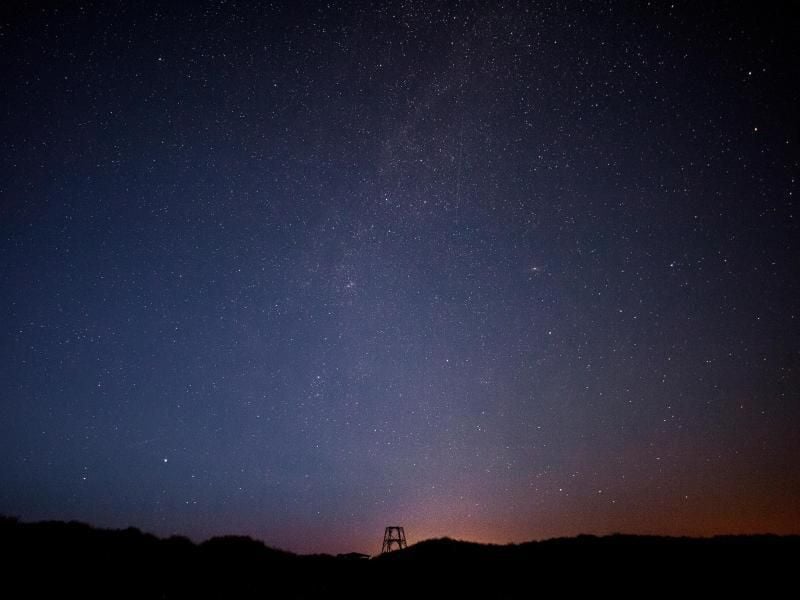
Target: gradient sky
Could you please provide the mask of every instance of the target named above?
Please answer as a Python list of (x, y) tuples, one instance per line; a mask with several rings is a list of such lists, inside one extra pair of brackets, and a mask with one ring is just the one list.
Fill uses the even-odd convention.
[(410, 542), (437, 535), (500, 543), (583, 533), (800, 533), (800, 351), (797, 206), (800, 146), (800, 20), (774, 2), (742, 10), (738, 3), (538, 2), (223, 3), (4, 2), (0, 23), (0, 512), (28, 520), (69, 519), (194, 538), (238, 532), (293, 551), (379, 551), (385, 525), (404, 525)]

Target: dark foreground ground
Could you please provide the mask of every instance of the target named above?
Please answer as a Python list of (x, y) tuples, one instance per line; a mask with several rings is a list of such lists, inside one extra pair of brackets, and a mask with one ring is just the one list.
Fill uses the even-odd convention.
[(772, 596), (797, 594), (800, 536), (729, 536), (704, 539), (637, 536), (577, 537), (503, 546), (484, 545), (445, 539), (424, 541), (405, 550), (363, 561), (350, 556), (298, 555), (270, 548), (247, 537), (218, 537), (198, 545), (182, 537), (160, 539), (135, 529), (105, 530), (74, 522), (21, 523), (15, 519), (0, 518), (0, 572), (3, 597), (206, 598), (523, 598), (590, 593), (617, 596), (665, 596), (731, 592)]

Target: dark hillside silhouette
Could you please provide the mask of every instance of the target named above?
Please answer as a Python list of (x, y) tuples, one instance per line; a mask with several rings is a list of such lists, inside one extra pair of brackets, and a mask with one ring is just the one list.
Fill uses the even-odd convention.
[(583, 535), (571, 538), (558, 538), (537, 542), (502, 545), (473, 543), (445, 538), (426, 540), (405, 549), (378, 556), (377, 560), (418, 561), (495, 561), (515, 561), (546, 560), (563, 557), (578, 558), (589, 558), (593, 561), (602, 562), (623, 558), (628, 561), (650, 560), (654, 558), (673, 558), (697, 556), (722, 557), (733, 560), (746, 557), (753, 559), (775, 553), (787, 553), (800, 549), (800, 536), (753, 535), (743, 536), (719, 536), (708, 538), (668, 537), (615, 534), (601, 537), (589, 535)]
[[(247, 536), (219, 536), (199, 544), (179, 535), (162, 539), (133, 528), (118, 530), (99, 529), (79, 522), (54, 522), (24, 523), (12, 518), (0, 517), (0, 551), (4, 557), (4, 590), (25, 589), (27, 597), (260, 598), (374, 597), (377, 589), (381, 598), (443, 597), (531, 597), (532, 584), (541, 591), (558, 588), (581, 590), (638, 588), (640, 581), (662, 581), (664, 586), (703, 583), (715, 587), (749, 583), (760, 588), (788, 581), (800, 552), (800, 536), (724, 536), (706, 539), (619, 535), (602, 537), (584, 536), (508, 545), (487, 545), (444, 538), (424, 541), (368, 560), (362, 554), (300, 555), (270, 547)], [(387, 588), (387, 580), (399, 583)], [(414, 582), (410, 588), (399, 582)]]

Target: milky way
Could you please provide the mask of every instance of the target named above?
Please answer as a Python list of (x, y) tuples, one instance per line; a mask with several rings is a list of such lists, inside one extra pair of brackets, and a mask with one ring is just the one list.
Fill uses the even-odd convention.
[(800, 155), (798, 18), (778, 5), (741, 11), (712, 3), (522, 2), (284, 3), (92, 3), (6, 6), (1, 20), (0, 293), (0, 512), (28, 519), (67, 519), (201, 538), (238, 532), (293, 551), (379, 551), (384, 525), (403, 525), (411, 543), (435, 535), (498, 542), (611, 532), (701, 535), (757, 532), (800, 533), (800, 440), (797, 189)]

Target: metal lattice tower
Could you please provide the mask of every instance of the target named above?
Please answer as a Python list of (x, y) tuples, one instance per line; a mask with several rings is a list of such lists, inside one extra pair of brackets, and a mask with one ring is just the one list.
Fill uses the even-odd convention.
[[(385, 530), (381, 553), (389, 552), (395, 549), (402, 549), (407, 547), (405, 532), (403, 527), (397, 526), (387, 526)], [(396, 545), (396, 548), (392, 547)]]

